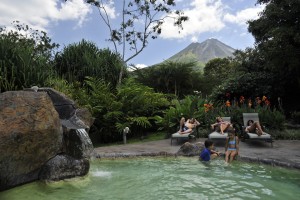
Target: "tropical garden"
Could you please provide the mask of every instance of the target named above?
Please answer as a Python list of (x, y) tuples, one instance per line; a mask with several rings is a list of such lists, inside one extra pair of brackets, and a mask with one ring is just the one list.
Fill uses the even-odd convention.
[[(124, 54), (120, 53), (116, 50), (106, 49), (99, 49), (94, 42), (83, 40), (66, 46), (58, 51), (59, 44), (54, 43), (46, 32), (35, 30), (26, 25), (19, 22), (13, 22), (15, 30), (7, 30), (5, 26), (0, 28), (0, 92), (20, 90), (34, 86), (45, 87), (51, 87), (65, 94), (76, 102), (78, 106), (89, 109), (95, 119), (94, 123), (89, 132), (91, 138), (94, 144), (105, 144), (122, 142), (122, 130), (127, 126), (131, 130), (128, 138), (144, 139), (152, 135), (160, 134), (163, 138), (167, 138), (176, 131), (181, 116), (197, 118), (201, 123), (198, 133), (198, 137), (208, 137), (210, 124), (214, 122), (216, 116), (230, 116), (239, 134), (243, 124), (242, 113), (249, 112), (257, 112), (263, 125), (268, 128), (274, 139), (300, 139), (299, 129), (290, 129), (300, 123), (300, 105), (297, 98), (300, 94), (300, 19), (300, 2), (296, 0), (283, 1), (267, 0), (258, 0), (258, 3), (267, 4), (259, 19), (248, 22), (248, 29), (255, 39), (255, 47), (235, 51), (234, 57), (213, 59), (208, 62), (203, 71), (195, 70), (197, 63), (193, 62), (165, 62), (143, 69), (129, 70)], [(123, 35), (119, 32), (112, 30), (115, 34), (111, 40), (118, 43), (117, 39)], [(127, 34), (127, 41), (134, 44), (135, 40)], [(160, 28), (158, 23), (155, 31), (159, 32)], [(121, 32), (126, 29), (124, 22)], [(180, 18), (182, 22), (188, 19)], [(144, 41), (148, 38), (138, 38)]]

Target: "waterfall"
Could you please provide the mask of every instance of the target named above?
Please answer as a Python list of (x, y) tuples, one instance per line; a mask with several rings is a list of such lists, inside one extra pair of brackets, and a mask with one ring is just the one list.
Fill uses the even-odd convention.
[(93, 149), (93, 145), (91, 140), (88, 134), (85, 129), (81, 128), (82, 129), (76, 129), (77, 136), (78, 136), (81, 142), (81, 148), (83, 152), (89, 156), (92, 153)]

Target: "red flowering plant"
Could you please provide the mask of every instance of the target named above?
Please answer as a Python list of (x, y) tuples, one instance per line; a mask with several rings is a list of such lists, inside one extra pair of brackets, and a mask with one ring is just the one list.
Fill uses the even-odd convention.
[(213, 110), (207, 109), (206, 116), (211, 118), (211, 121), (214, 121), (216, 116), (226, 116), (231, 117), (231, 122), (237, 126), (241, 126), (236, 129), (240, 129), (243, 124), (243, 120), (242, 113), (259, 113), (260, 119), (261, 124), (272, 129), (280, 129), (283, 127), (284, 119), (285, 118), (282, 109), (278, 110), (271, 104), (271, 100), (266, 95), (258, 96), (253, 96), (239, 95), (228, 92), (224, 92), (222, 96), (218, 96), (218, 99), (223, 99), (217, 103), (213, 101), (214, 105)]
[(223, 102), (221, 101), (217, 102), (211, 102), (203, 104), (204, 109), (205, 113), (203, 120), (203, 127), (205, 127), (209, 130), (210, 130), (211, 124), (216, 122), (216, 117), (221, 116), (229, 116), (228, 113), (228, 108), (229, 110), (231, 106), (231, 102), (229, 101), (226, 102), (228, 103), (224, 106)]

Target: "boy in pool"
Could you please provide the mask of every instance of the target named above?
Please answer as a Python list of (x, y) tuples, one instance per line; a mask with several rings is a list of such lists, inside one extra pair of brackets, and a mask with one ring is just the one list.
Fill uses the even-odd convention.
[(213, 150), (214, 148), (214, 144), (212, 140), (207, 139), (204, 143), (205, 147), (200, 154), (199, 159), (202, 161), (210, 161), (208, 160), (213, 159), (217, 157), (218, 155), (219, 157), (219, 152)]

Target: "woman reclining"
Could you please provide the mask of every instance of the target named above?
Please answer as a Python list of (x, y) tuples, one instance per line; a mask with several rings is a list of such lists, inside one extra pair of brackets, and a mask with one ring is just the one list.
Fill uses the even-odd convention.
[(253, 120), (248, 120), (247, 125), (245, 129), (245, 132), (250, 133), (255, 133), (259, 136), (261, 136), (263, 133), (263, 131), (259, 122), (258, 121), (254, 122)]
[(232, 124), (230, 122), (226, 121), (223, 120), (222, 117), (220, 117), (220, 116), (216, 118), (216, 123), (212, 124), (211, 123), (211, 127), (214, 131), (215, 130), (219, 132), (219, 130), (222, 135), (224, 134), (224, 131), (226, 131), (228, 127), (232, 127)]
[(191, 133), (193, 129), (194, 128), (199, 125), (200, 125), (200, 122), (199, 122), (195, 119), (194, 118), (190, 119), (189, 118), (186, 122), (184, 117), (182, 117), (180, 121), (180, 130), (178, 132), (181, 134)]

